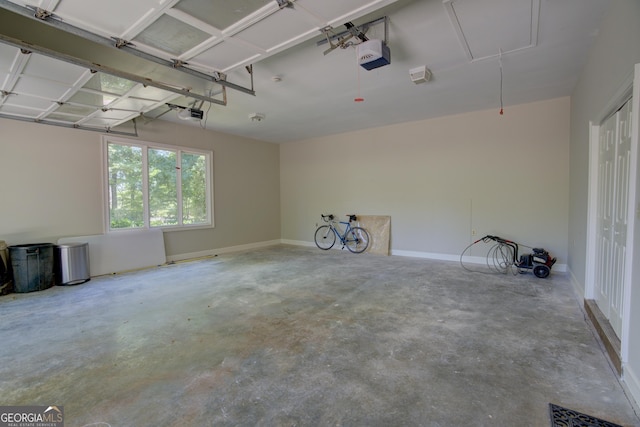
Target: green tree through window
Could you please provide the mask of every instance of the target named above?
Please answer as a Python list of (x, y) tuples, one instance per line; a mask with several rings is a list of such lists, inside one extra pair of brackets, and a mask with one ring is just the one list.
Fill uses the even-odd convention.
[(206, 180), (206, 159), (204, 155), (200, 154), (195, 154), (183, 153), (181, 170), (182, 180), (182, 190), (183, 212), (182, 211), (183, 224), (196, 224), (204, 222), (207, 218)]
[(144, 226), (143, 208), (142, 173), (142, 149), (137, 147), (109, 144), (108, 148), (109, 164), (109, 196), (110, 228), (138, 228)]
[(176, 160), (177, 156), (175, 151), (153, 149), (149, 148), (148, 153), (149, 197), (150, 211), (150, 224), (152, 227), (157, 226), (178, 225), (178, 208), (177, 191)]
[(163, 147), (120, 142), (110, 140), (106, 142), (108, 185), (108, 200), (109, 228), (113, 230), (153, 227), (175, 227), (205, 225), (212, 225), (210, 187), (211, 177), (209, 152), (202, 153), (187, 151), (177, 147)]

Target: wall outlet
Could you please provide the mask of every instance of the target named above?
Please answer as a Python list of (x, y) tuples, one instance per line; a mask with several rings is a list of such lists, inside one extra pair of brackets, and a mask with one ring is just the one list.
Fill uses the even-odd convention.
[(476, 236), (477, 232), (475, 229), (474, 230), (473, 228), (471, 232), (472, 236)]

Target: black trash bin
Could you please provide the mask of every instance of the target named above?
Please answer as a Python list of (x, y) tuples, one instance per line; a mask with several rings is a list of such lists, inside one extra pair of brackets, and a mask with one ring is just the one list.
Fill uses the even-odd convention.
[(41, 243), (37, 244), (14, 245), (9, 247), (9, 252), (13, 271), (14, 287), (14, 292), (19, 293), (23, 293), (43, 290), (52, 287), (54, 283), (54, 245), (49, 243)]
[(4, 241), (0, 240), (0, 296), (13, 292), (13, 284), (11, 266), (9, 259), (9, 252), (8, 247)]

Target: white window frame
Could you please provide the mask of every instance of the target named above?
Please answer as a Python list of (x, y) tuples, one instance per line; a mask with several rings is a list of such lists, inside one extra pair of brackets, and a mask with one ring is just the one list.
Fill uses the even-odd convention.
[[(102, 146), (103, 168), (102, 173), (104, 201), (104, 228), (106, 232), (115, 233), (140, 230), (159, 229), (166, 231), (189, 230), (214, 227), (213, 160), (213, 151), (181, 146), (158, 143), (141, 140), (134, 140), (106, 135), (102, 135)], [(205, 223), (156, 226), (150, 226), (149, 206), (148, 156), (148, 149), (155, 149), (177, 151), (176, 162), (181, 165), (182, 153), (191, 153), (205, 156), (207, 221)], [(138, 147), (142, 148), (143, 174), (142, 190), (143, 194), (143, 211), (144, 226), (136, 228), (111, 229), (109, 195), (109, 182), (108, 147), (109, 143)], [(177, 173), (178, 218), (182, 221), (182, 197), (181, 174)]]

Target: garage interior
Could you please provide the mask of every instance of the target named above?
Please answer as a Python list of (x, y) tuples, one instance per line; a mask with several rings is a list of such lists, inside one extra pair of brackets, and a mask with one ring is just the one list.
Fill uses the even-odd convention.
[(451, 262), (366, 254), (356, 255), (283, 244), (113, 276), (102, 276), (75, 287), (58, 286), (38, 293), (24, 294), (3, 306), (3, 360), (12, 361), (2, 366), (4, 402), (62, 402), (71, 425), (217, 425), (258, 425), (281, 426), (306, 425), (520, 425), (549, 426), (548, 403), (554, 403), (623, 425), (635, 425), (639, 420), (585, 317), (564, 273), (540, 280), (531, 274), (516, 276), (468, 272)]
[[(1, 405), (63, 405), (68, 425), (549, 425), (551, 403), (626, 426), (640, 425), (640, 259), (633, 251), (640, 246), (638, 164), (640, 77), (640, 6), (637, 1), (453, 0), (247, 1), (154, 0), (109, 2), (69, 0), (0, 1), (0, 180), (3, 184), (0, 239), (10, 245), (91, 241), (91, 281), (82, 284), (0, 296)], [(210, 165), (206, 186), (207, 213), (200, 224), (116, 230), (110, 217), (109, 150), (110, 145), (162, 147), (205, 155)], [(312, 238), (323, 213), (390, 218), (387, 255), (316, 249)], [(485, 234), (518, 241), (523, 254), (541, 246), (558, 258), (547, 279), (525, 274), (486, 274), (484, 252), (474, 249), (465, 260), (483, 272), (465, 270), (460, 264), (462, 250)], [(626, 182), (613, 185), (623, 227), (610, 232), (616, 252), (603, 256), (601, 203), (610, 192), (598, 168), (609, 163), (601, 149), (610, 125), (616, 138), (626, 140)]]

